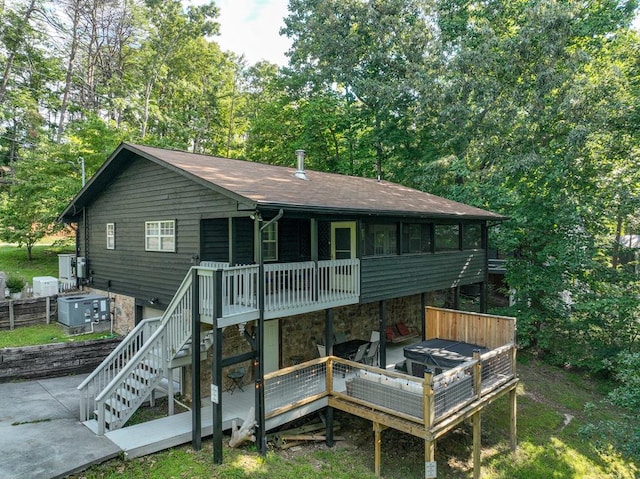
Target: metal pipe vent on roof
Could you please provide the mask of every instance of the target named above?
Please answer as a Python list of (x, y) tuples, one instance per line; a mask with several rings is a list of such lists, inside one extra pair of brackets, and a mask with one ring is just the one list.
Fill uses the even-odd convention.
[(305, 171), (304, 158), (305, 160), (305, 151), (300, 149), (296, 150), (297, 160), (297, 171), (293, 175), (299, 179), (308, 180)]

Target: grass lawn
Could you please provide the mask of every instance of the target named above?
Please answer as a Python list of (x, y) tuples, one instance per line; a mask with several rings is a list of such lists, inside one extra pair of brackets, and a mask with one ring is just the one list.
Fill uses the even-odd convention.
[[(579, 372), (558, 369), (522, 354), (518, 366), (521, 383), (518, 388), (518, 450), (513, 454), (508, 447), (509, 416), (507, 398), (502, 398), (493, 403), (482, 415), (482, 479), (634, 479), (640, 477), (640, 457), (624, 457), (617, 448), (614, 439), (600, 433), (596, 440), (584, 431), (602, 419), (609, 421), (629, 421), (622, 412), (602, 402), (603, 392), (610, 386), (605, 382), (592, 379)], [(341, 426), (337, 434), (345, 437), (330, 450), (321, 441), (283, 450), (271, 449), (265, 458), (259, 455), (252, 444), (240, 449), (224, 448), (223, 465), (213, 465), (211, 440), (203, 440), (203, 449), (197, 452), (187, 445), (129, 461), (117, 459), (95, 466), (75, 477), (90, 479), (192, 477), (236, 479), (279, 478), (312, 479), (373, 479), (374, 448), (372, 424), (368, 421), (336, 410), (336, 417)], [(424, 442), (420, 439), (388, 428), (382, 434), (382, 477), (390, 479), (424, 478)], [(472, 477), (472, 430), (470, 424), (464, 424), (438, 441), (436, 448), (438, 478), (459, 479)], [(632, 426), (638, 429), (640, 420), (633, 411)], [(592, 403), (598, 413), (594, 417), (585, 406)]]
[(70, 336), (66, 335), (62, 327), (59, 323), (55, 322), (47, 325), (46, 324), (15, 328), (14, 330), (6, 330), (0, 331), (0, 348), (9, 347), (20, 347), (56, 343), (60, 343), (90, 340), (107, 338), (113, 336), (108, 332), (97, 332)]
[(27, 258), (27, 253), (26, 248), (19, 248), (13, 245), (6, 245), (0, 246), (0, 270), (10, 276), (16, 276), (32, 284), (33, 277), (46, 276), (58, 277), (58, 254), (65, 253), (74, 253), (74, 243), (70, 242), (62, 246), (38, 245), (34, 246), (32, 252), (33, 258), (30, 262)]

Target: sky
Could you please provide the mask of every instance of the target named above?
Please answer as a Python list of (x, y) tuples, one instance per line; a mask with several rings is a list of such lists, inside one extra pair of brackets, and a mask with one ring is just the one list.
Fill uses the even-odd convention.
[[(285, 52), (290, 48), (290, 40), (279, 34), (280, 27), (284, 26), (283, 19), (287, 14), (288, 0), (216, 0), (216, 4), (220, 10), (220, 16), (218, 20), (220, 24), (220, 35), (214, 38), (223, 50), (228, 50), (244, 55), (249, 66), (263, 59), (284, 67), (288, 62)], [(640, 13), (636, 18), (633, 25), (635, 29), (640, 31)], [(203, 3), (204, 0), (192, 0), (191, 3)]]
[(263, 59), (284, 67), (287, 63), (285, 52), (290, 48), (290, 41), (286, 37), (278, 35), (280, 28), (284, 26), (283, 19), (287, 14), (288, 0), (215, 0), (220, 12), (218, 20), (220, 24), (220, 35), (213, 38), (224, 51), (230, 50), (239, 54), (244, 54), (249, 66)]

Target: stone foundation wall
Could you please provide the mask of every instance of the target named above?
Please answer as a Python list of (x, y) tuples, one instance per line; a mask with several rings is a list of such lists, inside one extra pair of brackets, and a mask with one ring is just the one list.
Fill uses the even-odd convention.
[(114, 332), (121, 335), (125, 335), (135, 327), (135, 298), (128, 296), (91, 288), (90, 292), (94, 294), (98, 294), (102, 296), (108, 296), (111, 300), (110, 305), (112, 314), (113, 328)]
[[(293, 365), (292, 357), (301, 357), (305, 361), (318, 357), (316, 343), (324, 343), (326, 311), (319, 311), (280, 319), (280, 324), (280, 368)], [(354, 305), (333, 309), (333, 322), (334, 332), (344, 332), (349, 339), (356, 338), (369, 339), (372, 331), (379, 329), (379, 303), (374, 303)], [(387, 301), (385, 302), (387, 324), (391, 325), (401, 321), (414, 330), (421, 331), (422, 310), (420, 294)], [(226, 327), (223, 333), (223, 358), (250, 351), (250, 347), (237, 326)], [(243, 365), (248, 371), (242, 383), (251, 388), (255, 375), (254, 368), (251, 361), (245, 362), (223, 369), (223, 390), (227, 390), (232, 382), (226, 377), (229, 370)], [(210, 395), (211, 376), (211, 358), (201, 363), (200, 387), (203, 398)], [(184, 393), (186, 402), (191, 399), (192, 386), (191, 377), (191, 367), (184, 367)], [(246, 323), (247, 331), (252, 331), (256, 326), (255, 322)], [(207, 331), (203, 328), (203, 334)]]
[[(292, 365), (291, 356), (301, 356), (304, 361), (318, 357), (317, 344), (325, 342), (325, 311), (311, 313), (284, 318), (280, 320), (281, 344), (281, 368)], [(372, 331), (379, 330), (380, 309), (379, 302), (354, 305), (333, 309), (333, 332), (344, 332), (348, 339), (369, 339)], [(420, 294), (386, 301), (385, 306), (386, 321), (389, 326), (402, 321), (412, 330), (422, 331), (422, 303)]]

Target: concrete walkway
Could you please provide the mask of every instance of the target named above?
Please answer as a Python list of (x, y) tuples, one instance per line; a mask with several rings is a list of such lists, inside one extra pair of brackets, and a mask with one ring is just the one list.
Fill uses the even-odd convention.
[(0, 449), (2, 456), (0, 463), (0, 478), (23, 479), (49, 479), (63, 477), (85, 469), (93, 464), (102, 462), (118, 455), (122, 450), (107, 438), (97, 436), (79, 421), (79, 395), (76, 388), (87, 375), (79, 375), (40, 380), (5, 383), (0, 384)]

